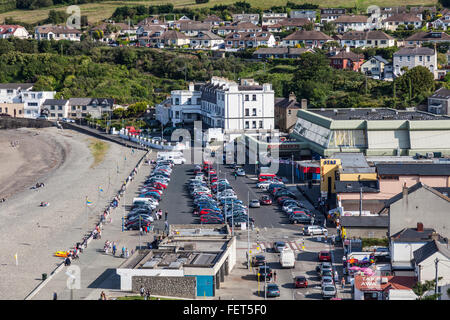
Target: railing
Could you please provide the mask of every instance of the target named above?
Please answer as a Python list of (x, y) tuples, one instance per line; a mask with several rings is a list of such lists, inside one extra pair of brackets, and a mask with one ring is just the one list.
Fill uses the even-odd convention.
[(136, 134), (131, 134), (125, 129), (121, 129), (119, 133), (119, 137), (136, 143), (156, 149), (173, 150), (181, 150), (185, 149), (189, 147), (182, 143), (178, 142), (169, 142), (161, 141), (157, 139), (149, 137), (144, 137), (140, 135)]

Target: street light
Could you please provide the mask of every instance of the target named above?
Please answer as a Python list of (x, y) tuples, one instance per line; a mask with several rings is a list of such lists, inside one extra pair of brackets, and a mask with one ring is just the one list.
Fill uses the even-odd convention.
[(250, 256), (249, 258), (250, 250), (250, 225), (249, 218), (250, 208), (249, 191), (248, 192), (248, 210), (247, 214), (248, 218), (247, 222), (248, 240), (248, 246), (247, 263), (247, 268), (251, 267), (250, 266)]

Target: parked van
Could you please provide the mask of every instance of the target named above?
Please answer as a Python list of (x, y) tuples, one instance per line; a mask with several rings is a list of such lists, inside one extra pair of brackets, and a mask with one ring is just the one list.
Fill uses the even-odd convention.
[(283, 269), (284, 268), (295, 268), (295, 256), (293, 251), (288, 249), (284, 249), (280, 254), (280, 263)]

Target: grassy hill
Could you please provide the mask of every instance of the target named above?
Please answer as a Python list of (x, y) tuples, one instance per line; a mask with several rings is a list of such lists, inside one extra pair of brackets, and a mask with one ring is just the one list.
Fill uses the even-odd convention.
[[(211, 7), (218, 4), (233, 4), (238, 0), (211, 0), (205, 4), (196, 4), (194, 0), (175, 0), (169, 1), (165, 0), (141, 1), (107, 1), (99, 3), (92, 3), (79, 5), (82, 15), (86, 15), (90, 24), (110, 17), (114, 11), (116, 7), (125, 6), (145, 5), (145, 6), (166, 4), (167, 3), (173, 3), (175, 8), (189, 7), (193, 8), (200, 7)], [(359, 9), (364, 10), (370, 5), (377, 5), (381, 7), (387, 6), (426, 5), (438, 4), (437, 0), (403, 0), (358, 0), (354, 1), (344, 0), (289, 0), (295, 3), (311, 3), (320, 5), (320, 7), (353, 7), (357, 6)], [(59, 7), (50, 7), (34, 10), (16, 10), (5, 12), (0, 14), (0, 22), (4, 21), (5, 17), (9, 17), (28, 23), (35, 23), (48, 17), (48, 12), (52, 9), (59, 11), (66, 11), (66, 6)], [(265, 9), (275, 6), (284, 6), (288, 0), (245, 0), (254, 7)], [(6, 7), (13, 0), (0, 0), (0, 13), (3, 2)]]

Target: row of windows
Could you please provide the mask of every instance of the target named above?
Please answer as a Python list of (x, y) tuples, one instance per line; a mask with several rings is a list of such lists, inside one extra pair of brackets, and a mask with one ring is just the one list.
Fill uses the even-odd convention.
[[(245, 101), (250, 101), (249, 98), (250, 100), (250, 95), (246, 94), (245, 97)], [(257, 101), (256, 94), (253, 94), (252, 97), (252, 101)]]
[[(250, 129), (250, 121), (245, 121), (245, 129)], [(252, 129), (257, 129), (257, 123), (256, 121), (252, 121)], [(259, 128), (262, 129), (263, 127), (263, 122), (261, 119), (259, 122)]]
[[(176, 105), (180, 105), (180, 99), (178, 98), (172, 98), (172, 104)], [(191, 105), (192, 103), (192, 99), (190, 98), (188, 98), (186, 104)], [(199, 98), (198, 98), (195, 100), (197, 105), (201, 103), (201, 99)]]
[[(358, 42), (355, 40), (346, 40), (345, 43), (350, 44), (353, 42)], [(388, 42), (385, 40), (379, 40), (380, 41), (380, 44), (385, 44)], [(359, 40), (358, 43), (360, 44), (364, 44), (365, 40)], [(367, 40), (368, 45), (369, 44), (372, 44), (372, 40)], [(374, 40), (374, 41), (378, 41), (378, 40)]]
[[(431, 57), (430, 56), (426, 56), (426, 61), (429, 62), (431, 61)], [(425, 56), (420, 55), (419, 57), (419, 61), (423, 61), (423, 57)], [(407, 56), (407, 61), (410, 62), (411, 60), (411, 56)], [(403, 57), (401, 56), (399, 56), (399, 61), (403, 61)]]
[[(250, 116), (250, 110), (251, 109), (247, 108), (245, 110), (245, 116)], [(257, 116), (257, 110), (258, 109), (254, 108), (252, 110), (252, 116)]]

